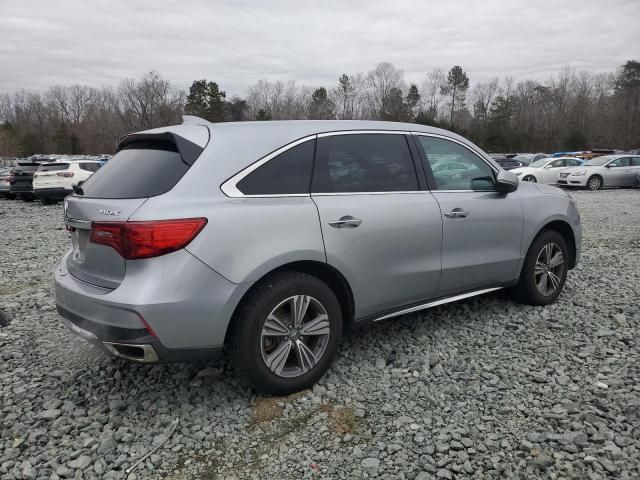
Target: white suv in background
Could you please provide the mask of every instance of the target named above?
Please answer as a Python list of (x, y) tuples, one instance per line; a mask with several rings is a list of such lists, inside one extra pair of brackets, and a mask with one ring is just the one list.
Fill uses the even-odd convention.
[(85, 181), (102, 166), (100, 161), (84, 160), (75, 161), (55, 162), (42, 164), (34, 175), (33, 184), (34, 195), (44, 204), (54, 203), (62, 199), (66, 196), (73, 192), (73, 185)]

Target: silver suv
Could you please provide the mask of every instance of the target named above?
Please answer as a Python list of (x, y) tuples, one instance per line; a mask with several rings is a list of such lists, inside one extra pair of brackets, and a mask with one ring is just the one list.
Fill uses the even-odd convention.
[(120, 357), (143, 362), (178, 361), (211, 356), (226, 347), (235, 367), (261, 391), (283, 395), (309, 387), (321, 377), (335, 359), (343, 330), (508, 287), (518, 300), (533, 305), (548, 305), (560, 295), (568, 271), (578, 263), (581, 241), (580, 217), (572, 199), (560, 189), (540, 184), (519, 184), (516, 176), (502, 169), (474, 144), (451, 132), (413, 124), (361, 121), (286, 121), (213, 124), (188, 116), (183, 124), (127, 135), (119, 142), (118, 153), (65, 201), (65, 220), (73, 244), (55, 272), (57, 306), (65, 324), (75, 333)]

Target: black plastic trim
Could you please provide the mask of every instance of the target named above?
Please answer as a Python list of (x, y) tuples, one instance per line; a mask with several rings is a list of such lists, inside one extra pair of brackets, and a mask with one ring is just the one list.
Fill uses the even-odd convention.
[(131, 144), (135, 142), (143, 140), (158, 141), (166, 141), (174, 144), (177, 148), (183, 161), (189, 166), (193, 165), (204, 149), (196, 144), (178, 135), (171, 132), (166, 132), (162, 133), (153, 134), (145, 133), (136, 133), (126, 135), (119, 140), (117, 151), (119, 151)]

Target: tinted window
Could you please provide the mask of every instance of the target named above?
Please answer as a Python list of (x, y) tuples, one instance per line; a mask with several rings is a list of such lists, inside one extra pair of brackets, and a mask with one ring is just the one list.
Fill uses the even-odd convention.
[(632, 161), (631, 165), (634, 166), (640, 166), (640, 157), (632, 157)]
[(168, 142), (138, 142), (131, 144), (114, 155), (110, 161), (101, 168), (82, 185), (85, 197), (112, 199), (125, 198), (143, 198), (155, 196), (165, 193), (175, 186), (189, 168), (182, 160), (174, 145)]
[(318, 149), (312, 192), (323, 193), (415, 191), (419, 189), (416, 173), (405, 136), (396, 134), (350, 134), (323, 137), (318, 140)]
[(41, 165), (39, 169), (39, 171), (45, 172), (48, 171), (54, 171), (67, 170), (70, 164), (66, 163), (55, 163), (53, 164), (49, 164)]
[(289, 149), (269, 161), (248, 175), (237, 184), (237, 188), (246, 195), (270, 195), (303, 194), (309, 193), (315, 148), (315, 140), (310, 140)]
[[(477, 155), (462, 145), (442, 138), (423, 136), (418, 136), (419, 143), (423, 149), (427, 159), (427, 169), (431, 168), (438, 190), (492, 190), (494, 186), (494, 173), (490, 166)], [(456, 168), (448, 168), (452, 165)]]
[(24, 172), (34, 172), (39, 168), (40, 164), (20, 164), (14, 168), (13, 172), (17, 173)]
[(577, 160), (573, 159), (569, 159), (565, 160), (567, 166), (580, 166), (581, 164), (581, 162)]
[(80, 168), (87, 171), (95, 172), (100, 168), (100, 164), (98, 163), (86, 163), (84, 162), (79, 164)]

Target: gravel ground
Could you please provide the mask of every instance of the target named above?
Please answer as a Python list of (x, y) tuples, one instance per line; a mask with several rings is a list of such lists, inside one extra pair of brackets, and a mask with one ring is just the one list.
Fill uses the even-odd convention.
[(260, 398), (229, 373), (224, 363), (144, 366), (111, 359), (75, 337), (60, 324), (55, 311), (51, 271), (69, 243), (61, 221), (62, 207), (0, 200), (0, 305), (13, 321), (0, 332), (0, 479), (127, 478), (126, 469), (160, 445), (128, 478), (211, 479), (270, 478), (279, 479), (324, 478), (454, 479), (461, 478), (640, 479), (640, 191), (636, 190), (573, 193), (582, 213), (584, 232), (582, 263), (571, 273), (559, 302), (543, 309), (517, 305), (502, 293), (444, 306), (348, 334), (336, 364), (315, 389), (285, 399)]

